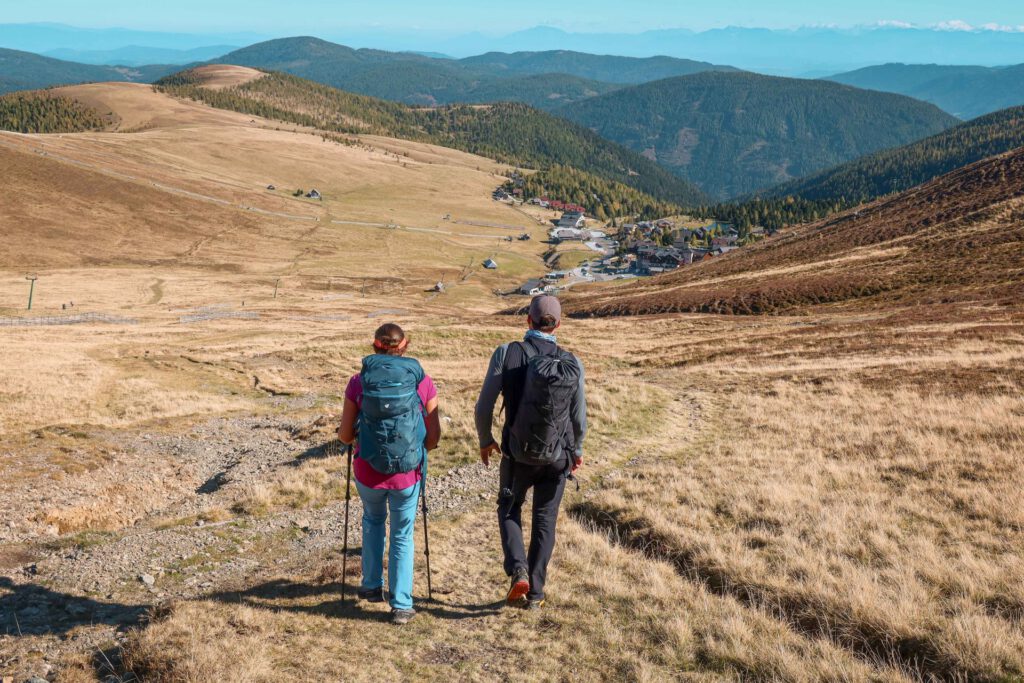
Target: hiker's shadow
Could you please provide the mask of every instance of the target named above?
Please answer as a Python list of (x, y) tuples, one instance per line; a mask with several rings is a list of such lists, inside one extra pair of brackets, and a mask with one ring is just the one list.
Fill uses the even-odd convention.
[(297, 467), (308, 461), (327, 459), (333, 457), (344, 457), (344, 447), (335, 439), (326, 442), (311, 446), (298, 455), (291, 461), (287, 463), (290, 466)]
[[(312, 584), (277, 578), (243, 590), (218, 592), (207, 595), (207, 599), (233, 604), (242, 604), (253, 607), (280, 610), (338, 618), (374, 621), (383, 621), (389, 618), (387, 606), (359, 601), (356, 596), (357, 588), (350, 585), (346, 591), (346, 599), (341, 599), (341, 583)], [(504, 601), (481, 605), (463, 604), (454, 603), (435, 598), (417, 600), (415, 606), (416, 610), (437, 618), (454, 620), (485, 617), (499, 614)]]
[(139, 624), (148, 609), (146, 605), (132, 605), (101, 601), (90, 598), (61, 593), (36, 584), (17, 584), (8, 577), (0, 577), (0, 615), (2, 615), (4, 633), (9, 636), (66, 635), (78, 626), (102, 624), (113, 626), (121, 630)]

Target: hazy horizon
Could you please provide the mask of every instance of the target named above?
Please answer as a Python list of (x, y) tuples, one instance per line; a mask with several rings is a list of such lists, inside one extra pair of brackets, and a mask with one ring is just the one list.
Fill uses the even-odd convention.
[[(92, 28), (53, 22), (0, 24), (0, 48), (23, 50), (83, 63), (138, 66), (145, 64), (181, 64), (215, 58), (234, 49), (271, 39), (301, 36), (312, 36), (351, 47), (416, 52), (462, 58), (493, 51), (504, 52), (562, 50), (632, 57), (668, 56), (709, 62), (780, 75), (819, 77), (889, 62), (1002, 66), (1024, 62), (1024, 31), (1006, 25), (982, 27), (958, 20), (927, 26), (913, 26), (891, 22), (842, 27), (809, 25), (794, 29), (737, 26), (700, 31), (689, 28), (664, 28), (632, 32), (626, 27), (610, 32), (592, 32), (583, 27), (571, 30), (549, 25), (537, 25), (522, 29), (504, 26), (497, 33), (468, 32), (455, 34), (429, 29), (330, 28), (328, 24), (300, 29), (281, 28), (266, 32), (248, 31), (243, 25), (231, 31), (176, 32), (168, 30), (150, 31), (122, 27)], [(224, 50), (210, 50), (214, 45)]]
[(629, 4), (608, 0), (568, 0), (554, 5), (543, 0), (522, 0), (509, 12), (468, 0), (451, 0), (429, 4), (406, 0), (380, 0), (376, 3), (334, 2), (330, 0), (309, 0), (297, 8), (263, 0), (182, 0), (169, 4), (143, 4), (126, 0), (101, 0), (87, 5), (73, 0), (52, 0), (42, 3), (5, 6), (4, 23), (54, 23), (89, 28), (124, 28), (132, 30), (197, 33), (226, 31), (283, 34), (345, 30), (430, 31), (451, 36), (468, 33), (502, 34), (544, 25), (577, 32), (598, 33), (635, 33), (666, 28), (700, 31), (731, 26), (778, 29), (820, 26), (855, 27), (885, 23), (931, 27), (963, 28), (967, 27), (1024, 30), (1024, 5), (998, 0), (977, 0), (969, 4), (958, 0), (934, 0), (926, 4), (910, 0), (866, 0), (838, 5), (807, 0), (781, 0), (768, 4), (755, 0), (733, 0), (727, 3), (712, 3), (695, 0), (635, 0)]

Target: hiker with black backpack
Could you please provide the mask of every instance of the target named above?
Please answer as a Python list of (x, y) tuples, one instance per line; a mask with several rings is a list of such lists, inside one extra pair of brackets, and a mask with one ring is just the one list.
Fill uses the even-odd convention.
[(437, 446), (441, 435), (436, 387), (417, 360), (405, 357), (409, 340), (400, 326), (386, 323), (376, 330), (373, 343), (374, 353), (363, 359), (361, 372), (350, 379), (345, 392), (345, 401), (338, 436), (343, 444), (357, 444), (356, 456), (352, 462), (358, 492), (363, 504), (362, 535), (362, 582), (357, 596), (369, 602), (384, 602), (383, 561), (385, 539), (385, 524), (390, 510), (391, 541), (388, 551), (388, 595), (394, 624), (404, 625), (415, 616), (412, 599), (413, 578), (414, 528), (417, 503), (426, 475), (426, 453)]
[[(505, 571), (512, 581), (505, 597), (507, 604), (532, 609), (543, 607), (547, 567), (554, 548), (557, 517), (566, 482), (582, 463), (582, 446), (587, 426), (583, 366), (574, 355), (558, 347), (555, 332), (561, 324), (561, 306), (556, 296), (540, 295), (531, 300), (527, 320), (529, 329), (523, 341), (501, 345), (493, 353), (476, 406), (475, 417), (482, 463), (488, 467), (492, 455), (500, 455), (498, 515)], [(524, 548), (521, 513), (526, 494), (533, 488), (531, 536), (528, 551)], [(492, 435), (493, 411), (499, 394), (503, 397), (504, 423), (499, 447)]]

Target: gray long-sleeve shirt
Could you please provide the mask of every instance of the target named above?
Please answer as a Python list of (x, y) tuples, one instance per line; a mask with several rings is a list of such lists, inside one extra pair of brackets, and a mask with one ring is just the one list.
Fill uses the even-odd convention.
[[(504, 344), (496, 349), (492, 355), (475, 409), (475, 421), (480, 447), (483, 448), (496, 442), (492, 434), (494, 406), (503, 389), (503, 377), (505, 372), (525, 368), (526, 362), (525, 354), (516, 345)], [(571, 406), (571, 421), (574, 439), (576, 458), (582, 457), (584, 440), (587, 429), (585, 386), (583, 367), (580, 362), (580, 377), (577, 391)], [(518, 399), (518, 395), (510, 396), (505, 394), (504, 400), (507, 428), (510, 404)], [(552, 342), (533, 340), (539, 346), (549, 345), (554, 346)], [(503, 428), (503, 442), (506, 441)], [(510, 361), (506, 367), (506, 360)]]

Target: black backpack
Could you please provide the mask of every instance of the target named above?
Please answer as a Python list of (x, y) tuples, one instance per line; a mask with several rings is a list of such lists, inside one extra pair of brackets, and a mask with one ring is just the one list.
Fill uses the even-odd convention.
[(509, 431), (509, 451), (515, 461), (531, 465), (550, 465), (564, 457), (567, 445), (566, 436), (571, 434), (571, 407), (577, 392), (582, 369), (574, 355), (556, 347), (554, 354), (540, 354), (530, 343), (521, 343), (521, 347), (527, 358), (524, 384), (514, 420)]

